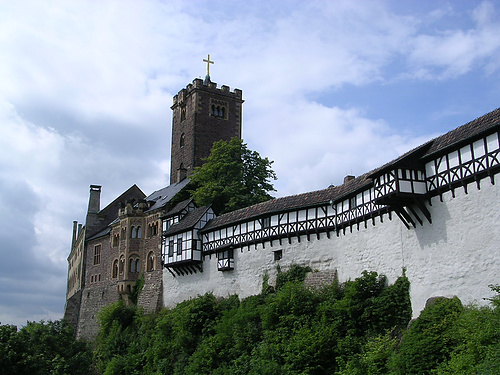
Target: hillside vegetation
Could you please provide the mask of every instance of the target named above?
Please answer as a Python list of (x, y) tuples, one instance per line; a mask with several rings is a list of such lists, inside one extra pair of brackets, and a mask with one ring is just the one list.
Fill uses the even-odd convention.
[(91, 350), (89, 346), (70, 338), (69, 328), (62, 322), (29, 324), (18, 331), (13, 326), (0, 326), (0, 374), (76, 374), (80, 373), (115, 374), (336, 374), (344, 375), (387, 374), (500, 374), (500, 287), (492, 286), (497, 295), (487, 307), (463, 306), (458, 298), (436, 298), (424, 309), (416, 320), (410, 323), (411, 311), (408, 279), (403, 275), (390, 286), (384, 276), (373, 272), (365, 272), (357, 279), (343, 283), (334, 283), (321, 289), (307, 288), (302, 282), (308, 269), (296, 266), (279, 275), (274, 288), (265, 281), (261, 294), (241, 300), (236, 296), (221, 299), (209, 294), (181, 303), (176, 308), (163, 310), (155, 314), (145, 314), (138, 308), (125, 306), (120, 302), (106, 307), (100, 314), (100, 332)]

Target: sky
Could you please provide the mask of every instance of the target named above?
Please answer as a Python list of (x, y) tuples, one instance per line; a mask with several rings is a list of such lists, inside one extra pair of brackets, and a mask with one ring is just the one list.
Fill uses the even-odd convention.
[(102, 185), (101, 209), (135, 183), (147, 195), (169, 184), (172, 97), (196, 78), (205, 77), (207, 54), (215, 63), (210, 68), (211, 82), (243, 90), (243, 138), (249, 148), (274, 161), (276, 197), (316, 190), (341, 184), (345, 175), (362, 175), (426, 141), (500, 107), (500, 1), (429, 0), (233, 1), (126, 1), (0, 0), (0, 323), (21, 326), (31, 321), (62, 319), (65, 301), (67, 260), (70, 251), (73, 221), (84, 222), (91, 184)]

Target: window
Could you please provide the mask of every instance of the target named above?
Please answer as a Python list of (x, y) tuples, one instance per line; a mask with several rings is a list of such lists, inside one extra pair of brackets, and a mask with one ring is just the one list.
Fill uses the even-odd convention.
[(178, 238), (177, 241), (177, 255), (181, 255), (182, 253), (182, 238)]
[(226, 115), (226, 108), (227, 107), (223, 106), (212, 104), (210, 108), (210, 115), (216, 117), (222, 118), (225, 119)]
[(180, 120), (182, 121), (186, 119), (186, 108), (184, 103), (181, 107), (181, 108)]
[(124, 271), (125, 261), (123, 254), (120, 258), (119, 265), (119, 273), (122, 274), (123, 274)]
[(112, 278), (117, 278), (118, 276), (118, 261), (116, 258), (113, 263), (112, 272)]
[(356, 196), (349, 198), (349, 209), (353, 209), (356, 208), (357, 204), (356, 200)]
[(180, 148), (183, 148), (185, 144), (185, 135), (183, 132), (180, 137)]
[(171, 257), (173, 256), (174, 250), (174, 241), (172, 240), (170, 240), (168, 246), (168, 256)]
[(269, 228), (271, 226), (271, 222), (270, 217), (266, 217), (261, 219), (261, 226), (264, 230), (264, 228)]
[(92, 264), (96, 265), (100, 264), (101, 256), (101, 245), (99, 244), (94, 247), (94, 263)]
[(158, 233), (158, 222), (154, 222), (156, 223), (149, 224), (148, 227), (148, 236), (151, 237), (156, 236)]
[(149, 252), (147, 259), (147, 271), (149, 272), (154, 270), (154, 254), (151, 250), (151, 252)]
[(113, 237), (113, 247), (117, 247), (119, 244), (119, 234), (115, 234)]
[(139, 273), (140, 271), (140, 260), (137, 258), (130, 258), (129, 261), (129, 272), (132, 273)]
[(217, 253), (217, 257), (218, 263), (217, 261), (219, 271), (223, 271), (230, 270), (234, 269), (234, 253), (233, 249), (228, 249)]
[(131, 229), (131, 238), (141, 238), (141, 226), (136, 226), (138, 227), (132, 226)]
[(282, 250), (278, 250), (273, 252), (274, 254), (274, 261), (278, 261), (282, 259), (283, 255), (283, 254)]

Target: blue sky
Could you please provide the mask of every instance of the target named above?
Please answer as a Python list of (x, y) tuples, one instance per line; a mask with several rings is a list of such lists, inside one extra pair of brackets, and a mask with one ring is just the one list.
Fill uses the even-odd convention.
[(346, 174), (360, 175), (391, 160), (427, 140), (474, 119), (500, 106), (500, 1), (492, 1), (176, 1), (32, 1), (0, 2), (0, 210), (0, 323), (23, 325), (27, 321), (62, 318), (65, 298), (67, 264), (73, 220), (84, 221), (90, 184), (102, 184), (102, 207), (135, 183), (147, 194), (169, 184), (172, 97), (194, 79), (206, 75), (203, 60), (209, 54), (215, 63), (211, 68), (211, 81), (243, 90), (243, 138), (250, 148), (274, 161), (276, 196), (295, 194), (341, 183)]

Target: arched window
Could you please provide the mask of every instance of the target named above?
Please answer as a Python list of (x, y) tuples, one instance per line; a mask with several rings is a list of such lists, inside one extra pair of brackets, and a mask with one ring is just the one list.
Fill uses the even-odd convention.
[(135, 257), (129, 259), (129, 272), (132, 273), (139, 273), (140, 271), (140, 259)]
[(140, 259), (136, 259), (135, 264), (135, 272), (139, 273), (140, 271)]
[(212, 105), (211, 108), (211, 115), (214, 116), (216, 115), (215, 106), (216, 105)]
[(185, 135), (183, 132), (180, 137), (180, 148), (183, 148), (185, 144)]
[(149, 252), (147, 259), (147, 271), (149, 272), (154, 270), (154, 254), (151, 250), (151, 252)]
[(141, 226), (137, 226), (136, 229), (136, 238), (141, 238), (142, 234), (141, 233)]
[(118, 261), (116, 258), (113, 263), (112, 270), (112, 278), (117, 278), (118, 276)]
[(225, 116), (225, 107), (222, 107), (221, 110), (220, 117), (224, 118)]
[(133, 225), (131, 228), (131, 236), (129, 237), (134, 238), (135, 238), (136, 234), (135, 228)]
[(119, 273), (122, 274), (123, 274), (124, 271), (125, 261), (123, 254), (120, 258), (119, 265)]
[(135, 260), (133, 259), (129, 259), (129, 272), (135, 272)]

